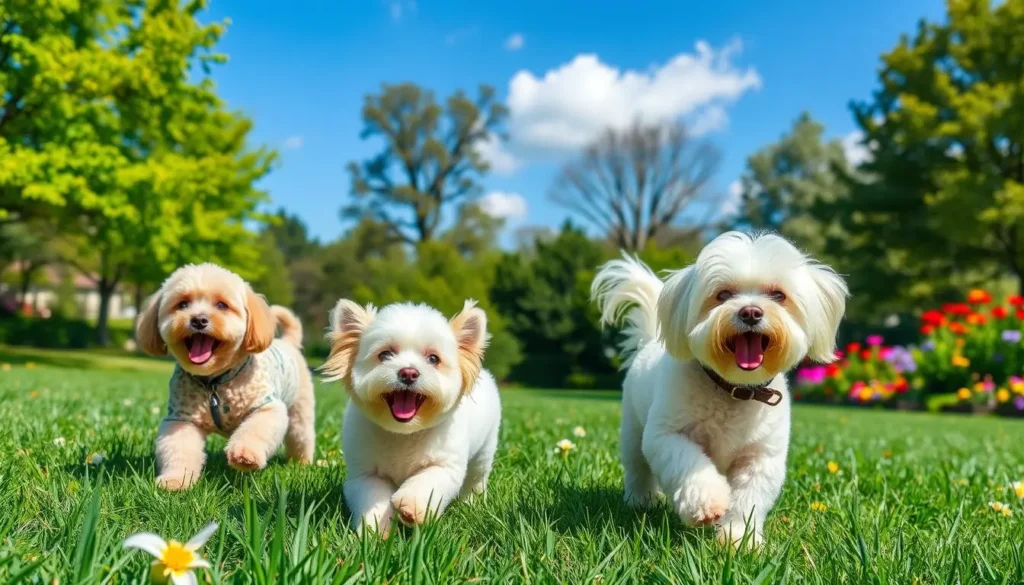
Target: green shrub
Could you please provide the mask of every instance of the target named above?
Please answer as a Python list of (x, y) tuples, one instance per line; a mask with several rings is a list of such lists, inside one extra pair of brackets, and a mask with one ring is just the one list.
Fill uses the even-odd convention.
[[(56, 317), (47, 319), (31, 318), (18, 315), (0, 316), (0, 344), (65, 349), (81, 349), (95, 346), (95, 327), (86, 321)], [(113, 347), (122, 347), (126, 341), (132, 337), (132, 330), (130, 324), (110, 323), (110, 336)]]

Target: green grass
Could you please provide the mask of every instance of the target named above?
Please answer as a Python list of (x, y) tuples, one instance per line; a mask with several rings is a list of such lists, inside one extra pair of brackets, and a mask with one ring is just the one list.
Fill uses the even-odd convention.
[[(317, 465), (300, 467), (275, 459), (266, 470), (249, 476), (226, 467), (220, 438), (209, 443), (210, 462), (202, 481), (187, 493), (164, 493), (154, 488), (153, 437), (165, 403), (166, 374), (159, 371), (123, 371), (103, 358), (82, 356), (89, 369), (15, 365), (0, 376), (0, 583), (21, 579), (32, 583), (145, 583), (148, 560), (144, 553), (121, 550), (124, 537), (145, 530), (184, 540), (212, 520), (222, 527), (203, 550), (214, 565), (209, 583), (385, 582), (396, 583), (488, 582), (577, 583), (1024, 583), (1024, 504), (1007, 487), (1024, 476), (1024, 423), (1006, 420), (804, 407), (796, 409), (788, 479), (780, 502), (768, 519), (766, 548), (758, 554), (735, 554), (718, 546), (709, 530), (686, 528), (665, 508), (639, 514), (621, 504), (622, 477), (617, 458), (618, 397), (615, 393), (507, 391), (500, 448), (488, 495), (471, 503), (457, 502), (442, 518), (421, 530), (402, 530), (384, 542), (350, 533), (341, 488), (346, 473), (339, 438), (343, 401), (339, 386), (319, 387)], [(570, 437), (579, 446), (564, 459), (552, 453), (556, 440)], [(1008, 519), (987, 508), (990, 499), (1011, 503), (1016, 514)], [(94, 451), (106, 456), (99, 466), (84, 463)], [(575, 425), (586, 428), (584, 439), (571, 436)], [(838, 462), (841, 473), (828, 473), (828, 461)], [(827, 511), (812, 511), (812, 501), (827, 505)]]

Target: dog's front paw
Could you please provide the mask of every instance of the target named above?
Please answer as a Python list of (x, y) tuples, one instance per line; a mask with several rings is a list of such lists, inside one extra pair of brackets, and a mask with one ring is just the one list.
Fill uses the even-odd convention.
[(422, 498), (414, 493), (404, 492), (400, 490), (394, 494), (391, 500), (393, 508), (402, 522), (408, 525), (421, 525), (426, 521), (429, 502), (427, 498)]
[(161, 489), (169, 491), (179, 491), (189, 489), (198, 479), (198, 474), (187, 471), (184, 472), (163, 474), (156, 478), (156, 485)]
[(264, 468), (267, 463), (266, 455), (259, 450), (257, 450), (243, 444), (229, 444), (225, 450), (228, 463), (231, 467), (239, 471), (248, 472), (255, 471)]
[(763, 535), (759, 525), (755, 524), (749, 527), (745, 521), (737, 520), (733, 521), (727, 521), (716, 526), (716, 538), (718, 542), (724, 546), (731, 546), (738, 551), (742, 546), (754, 550), (760, 549), (763, 543)]
[(685, 480), (673, 495), (673, 501), (677, 512), (683, 521), (691, 525), (707, 525), (716, 523), (723, 517), (728, 509), (731, 495), (731, 489), (726, 479), (714, 469), (709, 469), (697, 473)]

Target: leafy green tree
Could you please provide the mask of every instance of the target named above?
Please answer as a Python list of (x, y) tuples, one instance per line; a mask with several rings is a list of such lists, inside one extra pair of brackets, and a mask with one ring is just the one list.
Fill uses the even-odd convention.
[(852, 195), (836, 209), (845, 229), (854, 236), (846, 252), (872, 264), (875, 286), (866, 293), (881, 301), (900, 297), (916, 300), (942, 298), (952, 282), (978, 282), (1005, 273), (1020, 279), (1024, 274), (1024, 93), (1021, 64), (1024, 60), (1024, 1), (949, 0), (946, 23), (922, 22), (913, 36), (903, 36), (893, 50), (883, 55), (878, 88), (871, 100), (851, 106), (873, 156), (862, 168), (869, 179), (852, 181)]
[(256, 207), (266, 196), (252, 185), (269, 170), (275, 154), (264, 149), (252, 150), (247, 143), (252, 122), (225, 109), (208, 76), (196, 75), (226, 58), (212, 50), (225, 28), (220, 24), (201, 24), (196, 17), (206, 2), (130, 2), (103, 0), (81, 3), (46, 0), (40, 3), (10, 0), (0, 15), (0, 84), (6, 91), (0, 122), (0, 207), (7, 219), (20, 220), (39, 215), (55, 215), (72, 248), (66, 259), (95, 281), (101, 299), (97, 330), (98, 343), (108, 343), (109, 299), (126, 279), (149, 280), (158, 268), (166, 272), (185, 261), (200, 258), (218, 261), (252, 278), (261, 272), (259, 251), (245, 222), (258, 218)]
[(848, 189), (843, 177), (851, 171), (842, 145), (838, 140), (824, 141), (824, 127), (812, 119), (808, 113), (803, 113), (794, 123), (790, 131), (777, 142), (760, 149), (747, 159), (746, 169), (741, 178), (741, 209), (735, 227), (742, 228), (765, 229), (779, 233), (819, 259), (828, 262), (829, 258), (825, 257), (829, 241), (845, 242), (846, 236), (838, 221), (828, 211), (829, 205), (847, 197)]
[(510, 332), (520, 341), (527, 358), (513, 373), (514, 380), (534, 385), (563, 386), (570, 384), (572, 375), (613, 373), (614, 369), (605, 350), (595, 310), (589, 298), (589, 288), (594, 272), (611, 251), (592, 241), (579, 229), (566, 222), (555, 239), (538, 239), (532, 254), (512, 253), (504, 255), (497, 267), (491, 294), (494, 305), (507, 321)]
[(259, 276), (250, 283), (257, 292), (264, 295), (270, 303), (286, 306), (291, 306), (294, 301), (294, 279), (290, 273), (289, 266), (286, 258), (275, 239), (273, 232), (264, 229), (257, 242), (263, 268)]
[(499, 131), (507, 116), (507, 109), (496, 99), (494, 89), (482, 85), (475, 100), (460, 91), (449, 97), (442, 106), (431, 92), (410, 83), (383, 86), (381, 93), (367, 96), (362, 112), (364, 124), (362, 138), (378, 137), (384, 142), (381, 152), (369, 160), (348, 164), (355, 203), (344, 208), (343, 213), (350, 217), (371, 218), (388, 227), (390, 236), (400, 241), (413, 244), (434, 240), (446, 223), (445, 213), (478, 195), (481, 189), (476, 179), (488, 170), (488, 165), (479, 152), (478, 147)]

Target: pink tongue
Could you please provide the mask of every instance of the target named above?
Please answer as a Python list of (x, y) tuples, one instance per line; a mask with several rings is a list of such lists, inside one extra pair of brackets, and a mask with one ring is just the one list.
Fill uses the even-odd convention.
[(417, 394), (410, 391), (398, 391), (393, 393), (390, 405), (392, 413), (395, 418), (403, 421), (413, 418), (418, 411)]
[(206, 362), (212, 355), (212, 351), (214, 342), (213, 338), (205, 335), (197, 334), (193, 338), (189, 352), (189, 357), (192, 362), (198, 364)]
[(764, 354), (761, 341), (761, 335), (756, 333), (745, 333), (734, 337), (735, 353), (736, 364), (742, 369), (747, 370), (753, 370), (759, 368), (763, 360)]

